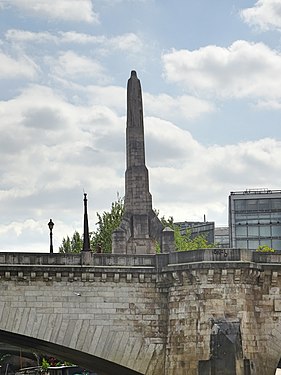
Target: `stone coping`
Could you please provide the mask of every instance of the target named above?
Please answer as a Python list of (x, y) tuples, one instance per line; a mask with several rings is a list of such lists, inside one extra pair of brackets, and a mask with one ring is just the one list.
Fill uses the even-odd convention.
[(178, 252), (159, 254), (138, 255), (116, 254), (99, 254), (88, 252), (78, 254), (42, 253), (0, 252), (0, 266), (45, 266), (54, 267), (62, 266), (66, 268), (71, 267), (81, 267), (86, 266), (90, 267), (111, 268), (131, 268), (135, 269), (139, 268), (143, 269), (147, 268), (161, 270), (167, 267), (199, 263), (201, 267), (205, 264), (210, 265), (214, 263), (225, 263), (229, 264), (238, 263), (243, 263), (270, 264), (276, 265), (281, 264), (281, 251), (277, 251), (273, 253), (262, 253), (244, 249), (222, 248), (215, 248), (213, 249), (207, 249)]

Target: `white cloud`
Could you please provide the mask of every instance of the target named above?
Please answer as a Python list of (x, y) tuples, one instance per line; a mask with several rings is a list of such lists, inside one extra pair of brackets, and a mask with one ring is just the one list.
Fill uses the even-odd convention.
[(56, 20), (67, 21), (72, 21), (92, 23), (98, 23), (98, 14), (94, 11), (91, 0), (24, 0), (9, 0), (9, 3), (5, 0), (0, 0), (0, 6), (4, 7), (7, 6), (14, 6), (33, 15)]
[[(209, 220), (216, 220), (216, 225), (227, 224), (227, 199), (230, 191), (262, 187), (280, 189), (281, 177), (276, 177), (281, 166), (281, 142), (269, 138), (251, 142), (243, 142), (231, 145), (205, 147), (196, 142), (187, 131), (167, 131), (167, 127), (158, 121), (150, 125), (150, 129), (147, 135), (147, 161), (150, 171), (151, 191), (153, 195), (154, 206), (167, 216), (174, 216), (175, 220), (202, 220), (205, 213)], [(158, 138), (151, 137), (151, 127)]]
[(100, 83), (104, 83), (108, 81), (108, 77), (106, 76), (105, 71), (103, 67), (99, 62), (92, 59), (86, 56), (79, 55), (72, 51), (67, 51), (62, 53), (61, 53), (58, 59), (49, 58), (45, 60), (50, 64), (53, 74), (63, 77), (67, 77), (71, 79), (77, 79), (86, 78), (89, 83), (94, 79)]
[[(213, 114), (218, 110), (211, 101), (204, 100), (190, 95), (174, 96), (162, 93), (157, 95), (153, 95), (147, 92), (143, 91), (143, 102), (144, 112), (146, 116), (161, 117), (161, 119), (170, 121), (179, 125), (184, 128), (192, 121), (194, 122), (201, 116), (205, 116), (209, 114)], [(81, 96), (87, 103), (87, 105), (96, 105), (109, 107), (115, 111), (119, 116), (124, 117), (126, 113), (126, 91), (125, 87), (109, 85), (102, 86), (94, 85), (90, 85), (84, 86), (66, 81), (64, 81), (65, 87), (70, 89), (77, 94), (74, 101), (81, 102)], [(124, 123), (127, 121), (124, 118)]]
[(87, 94), (89, 106), (94, 105), (105, 106), (117, 112), (119, 116), (124, 116), (126, 109), (126, 92), (125, 87), (115, 86), (110, 85), (104, 86), (90, 85), (86, 87), (80, 87), (78, 88)]
[(38, 223), (35, 221), (31, 219), (27, 220), (22, 224), (22, 225), (17, 222), (13, 222), (10, 224), (6, 225), (1, 228), (0, 229), (0, 235), (2, 235), (10, 231), (17, 235), (18, 236), (22, 234), (25, 230), (30, 228), (34, 230), (37, 225), (38, 227)]
[(144, 47), (144, 46), (141, 40), (136, 34), (132, 33), (126, 33), (128, 34), (121, 35), (111, 38), (110, 43), (109, 43), (111, 47), (112, 48), (116, 50), (136, 52), (141, 51)]
[(89, 44), (97, 46), (102, 51), (108, 53), (115, 51), (126, 51), (132, 53), (140, 51), (145, 47), (140, 37), (133, 33), (127, 33), (109, 38), (103, 35), (95, 35), (80, 33), (73, 31), (53, 33), (47, 32), (34, 32), (15, 29), (10, 29), (5, 34), (6, 39), (10, 42), (19, 43), (53, 43), (57, 45), (66, 44), (85, 45)]
[(281, 101), (275, 100), (260, 100), (256, 103), (255, 107), (260, 109), (271, 110), (280, 110), (281, 108)]
[[(20, 243), (20, 250), (27, 252), (42, 252), (49, 253), (49, 229), (47, 225), (48, 219), (46, 216), (45, 220), (38, 220), (28, 219), (20, 221), (14, 221), (0, 226), (1, 247), (1, 251), (15, 251), (15, 242)], [(55, 251), (57, 251), (63, 237), (66, 237), (69, 233), (73, 233), (77, 228), (80, 232), (81, 229), (78, 222), (76, 226), (66, 224), (60, 221), (56, 221), (53, 231), (53, 242), (55, 246)]]
[(111, 5), (115, 5), (123, 2), (126, 3), (139, 3), (152, 2), (155, 0), (102, 0), (106, 3), (107, 3)]
[(230, 47), (226, 48), (215, 46), (209, 46), (192, 51), (188, 50), (175, 50), (162, 56), (164, 67), (164, 73), (167, 80), (178, 83), (183, 86), (189, 91), (199, 93), (202, 95), (212, 96), (214, 95), (221, 98), (281, 98), (281, 54), (277, 51), (271, 49), (263, 43), (251, 43), (241, 40), (233, 43)]
[[(124, 72), (135, 67), (143, 78), (143, 95), (145, 118), (146, 161), (149, 170), (150, 184), (154, 207), (167, 216), (173, 215), (176, 220), (203, 220), (203, 215), (219, 224), (227, 224), (227, 198), (230, 191), (256, 187), (281, 188), (281, 142), (270, 138), (234, 144), (206, 146), (197, 140), (202, 137), (207, 144), (219, 134), (237, 134), (237, 139), (246, 139), (247, 133), (239, 134), (239, 124), (244, 124), (250, 116), (244, 110), (244, 102), (236, 103), (237, 122), (230, 101), (217, 114), (214, 102), (226, 98), (249, 98), (260, 108), (281, 108), (281, 54), (262, 43), (251, 43), (241, 40), (226, 48), (213, 46), (192, 50), (174, 50), (162, 55), (166, 80), (178, 83), (184, 90), (177, 91), (172, 83), (168, 88), (169, 94), (165, 92), (165, 82), (160, 82), (159, 51), (182, 42), (178, 39), (166, 38), (156, 21), (152, 37), (144, 19), (134, 19), (135, 31), (131, 27), (131, 18), (124, 19), (120, 6), (137, 0), (107, 0), (97, 3), (93, 0), (0, 0), (0, 7), (9, 29), (3, 27), (0, 57), (3, 101), (0, 101), (0, 177), (0, 240), (2, 249), (48, 251), (49, 235), (47, 224), (51, 217), (55, 223), (54, 237), (56, 250), (64, 235), (71, 235), (75, 229), (82, 231), (83, 207), (83, 188), (88, 194), (89, 201), (90, 229), (94, 229), (95, 213), (108, 210), (117, 193), (124, 194), (126, 105), (126, 76), (122, 78)], [(256, 6), (243, 13), (246, 22), (258, 25), (249, 15), (250, 10), (261, 8), (255, 19), (263, 19), (264, 27), (278, 27), (277, 8), (270, 0), (256, 2)], [(101, 28), (93, 30), (93, 24), (98, 22), (97, 6), (101, 8), (104, 24)], [(261, 128), (262, 115), (258, 124), (253, 110), (250, 127)], [(201, 115), (209, 115), (204, 124), (204, 135), (200, 127), (204, 121), (197, 121)], [(74, 21), (88, 23), (77, 27), (63, 21)], [(141, 11), (151, 14), (151, 8), (144, 6)], [(233, 132), (228, 129), (236, 120), (237, 126)], [(196, 139), (189, 131), (196, 128)], [(250, 135), (253, 139), (258, 137), (255, 130)], [(229, 124), (227, 116), (231, 111), (232, 119)], [(268, 134), (273, 134), (272, 127), (268, 126)], [(273, 118), (268, 117), (265, 129)], [(27, 79), (31, 80), (28, 87), (24, 86)], [(125, 34), (119, 34), (121, 24)], [(223, 143), (225, 138), (221, 136), (218, 141)], [(113, 18), (117, 22), (107, 25)], [(169, 9), (161, 6), (160, 12)], [(274, 7), (275, 17), (270, 12)], [(151, 92), (145, 91), (153, 85)]]
[(150, 115), (159, 116), (160, 114), (163, 119), (175, 120), (175, 118), (182, 118), (190, 120), (193, 120), (204, 114), (211, 113), (215, 111), (215, 107), (212, 103), (205, 100), (188, 95), (184, 95), (175, 97), (165, 94), (153, 95), (146, 93), (144, 95), (144, 104), (145, 112)]
[[(106, 177), (104, 173), (108, 167), (112, 176), (111, 181), (114, 185), (113, 171), (115, 164), (105, 158), (104, 154), (112, 155), (121, 152), (110, 145), (110, 138), (114, 137), (117, 141), (123, 134), (118, 135), (121, 124), (113, 112), (100, 106), (90, 107), (73, 106), (47, 88), (34, 86), (23, 92), (19, 97), (9, 101), (0, 103), (1, 121), (1, 144), (0, 153), (3, 164), (1, 170), (3, 179), (0, 185), (1, 197), (5, 198), (10, 191), (12, 196), (22, 197), (31, 196), (39, 190), (71, 189), (81, 185), (83, 179), (88, 180), (92, 163), (95, 164), (96, 175), (99, 176), (99, 184), (105, 183)], [(78, 176), (85, 170), (85, 175), (82, 180)], [(103, 140), (108, 139), (109, 144)], [(62, 171), (66, 172), (64, 177)]]
[(45, 43), (52, 42), (57, 43), (59, 40), (57, 36), (53, 34), (46, 31), (44, 32), (35, 32), (23, 30), (13, 29), (8, 29), (5, 34), (5, 38), (10, 42), (19, 43)]
[(102, 44), (106, 43), (108, 39), (104, 36), (103, 35), (99, 36), (82, 33), (79, 33), (75, 31), (69, 31), (67, 32), (60, 32), (58, 36), (58, 39), (63, 43), (87, 44)]
[(0, 51), (0, 64), (1, 68), (0, 73), (0, 79), (12, 79), (23, 78), (34, 79), (38, 72), (38, 68), (36, 64), (32, 60), (26, 56), (20, 56), (16, 58), (10, 56)]
[[(145, 115), (149, 116), (160, 117), (163, 119), (175, 122), (176, 120), (183, 121), (181, 120), (187, 121), (195, 120), (200, 116), (212, 113), (216, 111), (216, 109), (212, 103), (208, 101), (195, 97), (189, 95), (185, 95), (173, 97), (167, 94), (153, 95), (143, 91), (143, 104)], [(88, 85), (87, 87), (83, 86), (76, 86), (75, 88), (76, 92), (86, 94), (89, 105), (104, 105), (116, 111), (121, 116), (125, 116), (126, 104), (126, 92), (125, 87), (107, 85), (107, 86)]]
[[(11, 100), (0, 102), (1, 122), (0, 126), (1, 134), (0, 156), (2, 161), (0, 168), (1, 177), (0, 186), (0, 216), (4, 218), (0, 224), (1, 246), (11, 250), (15, 243), (19, 241), (18, 249), (27, 237), (32, 248), (41, 242), (40, 249), (44, 250), (44, 237), (48, 241), (47, 222), (51, 217), (56, 223), (56, 249), (64, 235), (71, 235), (76, 228), (81, 232), (82, 222), (82, 197), (83, 188), (87, 191), (92, 205), (89, 211), (92, 230), (96, 221), (95, 212), (110, 208), (111, 201), (115, 199), (117, 191), (122, 195), (124, 187), (125, 157), (125, 119), (123, 115), (117, 115), (116, 111), (120, 111), (121, 102), (117, 101), (112, 102), (112, 96), (119, 95), (124, 100), (125, 88), (112, 87), (112, 95), (109, 88), (92, 87), (92, 93), (97, 99), (87, 106), (74, 105), (47, 87), (33, 85)], [(227, 222), (226, 214), (227, 198), (230, 191), (243, 188), (258, 187), (278, 188), (281, 184), (281, 142), (271, 139), (264, 139), (253, 142), (244, 142), (232, 145), (206, 147), (195, 140), (189, 132), (178, 128), (174, 123), (150, 116), (145, 118), (146, 148), (146, 160), (150, 175), (150, 190), (153, 196), (154, 207), (167, 216), (173, 215), (176, 220), (202, 220), (205, 213), (209, 220), (216, 220), (218, 225)], [(107, 105), (111, 105), (117, 109), (112, 111)], [(8, 240), (14, 235), (13, 243)]]
[[(212, 113), (217, 110), (211, 102), (189, 95), (185, 95), (173, 97), (167, 94), (162, 93), (158, 95), (153, 95), (143, 91), (143, 104), (145, 115), (149, 116), (160, 117), (163, 119), (175, 122), (177, 120), (181, 121), (184, 120), (194, 120), (203, 115)], [(115, 86), (104, 86), (90, 85), (86, 87), (75, 87), (77, 93), (80, 91), (87, 95), (89, 104), (96, 105), (104, 105), (115, 110), (120, 116), (124, 116), (126, 107), (126, 92), (125, 87)]]
[[(197, 142), (188, 131), (182, 130), (172, 123), (155, 117), (145, 117), (145, 134), (148, 151), (148, 161), (149, 165), (156, 169), (161, 168), (174, 170), (179, 172), (178, 176), (174, 179), (173, 183), (177, 184), (176, 180), (181, 179), (182, 174), (181, 170), (187, 161), (194, 158), (204, 152), (204, 147)], [(167, 176), (163, 176), (162, 184), (166, 178), (170, 178), (169, 173)]]
[(256, 26), (264, 31), (271, 29), (276, 29), (281, 30), (281, 5), (280, 0), (258, 0), (254, 6), (250, 8), (245, 9), (241, 11), (241, 16), (243, 20), (247, 23), (252, 26)]
[[(90, 206), (90, 221), (92, 230), (96, 221), (95, 212), (104, 209), (115, 197), (117, 192), (123, 184), (123, 180), (119, 173), (124, 167), (124, 121), (108, 108), (99, 105), (75, 106), (69, 103), (62, 97), (49, 88), (37, 85), (33, 85), (26, 89), (17, 97), (0, 103), (1, 124), (0, 155), (2, 162), (0, 166), (0, 213), (1, 218), (0, 229), (2, 250), (48, 251), (48, 232), (47, 223), (51, 216), (55, 223), (55, 245), (57, 249), (63, 237), (73, 233), (75, 229), (82, 231), (83, 188), (89, 193), (89, 200), (94, 206)], [(43, 246), (46, 239), (46, 247)]]

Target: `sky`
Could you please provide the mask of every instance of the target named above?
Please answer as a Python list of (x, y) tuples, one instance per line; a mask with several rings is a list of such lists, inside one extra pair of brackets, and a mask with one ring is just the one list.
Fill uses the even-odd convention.
[(49, 252), (49, 230), (47, 224), (51, 218), (54, 223), (53, 235), (55, 253), (66, 235), (72, 236), (75, 230), (83, 232), (83, 193), (87, 192), (90, 230), (94, 230), (97, 219), (96, 212), (110, 211), (111, 203), (124, 194), (126, 105), (126, 86), (131, 70), (136, 70), (142, 86), (143, 96), (146, 157), (154, 208), (160, 212), (160, 216), (173, 217), (175, 221), (203, 221), (203, 217), (219, 226), (228, 224), (228, 196), (231, 191), (260, 188), (281, 189), (281, 0), (22, 0), (0, 0), (0, 159), (0, 251)]

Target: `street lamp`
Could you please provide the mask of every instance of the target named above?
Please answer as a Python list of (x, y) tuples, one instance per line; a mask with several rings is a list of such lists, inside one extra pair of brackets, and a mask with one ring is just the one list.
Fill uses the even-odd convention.
[(50, 253), (53, 253), (53, 244), (52, 235), (53, 237), (52, 230), (53, 230), (54, 224), (52, 220), (51, 218), (48, 224), (48, 226), (50, 230)]

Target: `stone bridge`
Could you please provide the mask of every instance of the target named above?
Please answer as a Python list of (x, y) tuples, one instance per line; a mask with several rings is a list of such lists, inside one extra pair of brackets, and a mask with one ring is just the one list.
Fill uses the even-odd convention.
[(273, 375), (281, 355), (281, 252), (267, 254), (235, 249), (208, 249), (184, 252), (150, 255), (98, 254), (86, 252), (79, 254), (0, 253), (0, 341), (54, 355), (106, 375), (131, 374), (162, 375)]

